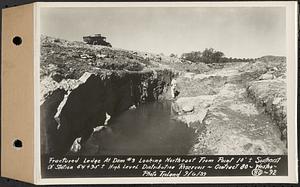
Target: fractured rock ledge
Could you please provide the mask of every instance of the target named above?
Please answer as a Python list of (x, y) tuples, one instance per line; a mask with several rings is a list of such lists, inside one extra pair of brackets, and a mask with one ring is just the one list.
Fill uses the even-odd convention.
[(280, 79), (276, 79), (272, 80), (266, 80), (256, 81), (249, 83), (247, 90), (249, 97), (250, 97), (254, 100), (257, 105), (258, 106), (264, 108), (265, 112), (271, 116), (278, 126), (279, 127), (282, 134), (282, 138), (283, 140), (287, 138), (287, 110), (286, 105), (287, 107), (286, 89), (287, 89), (285, 80)]
[(54, 153), (63, 154), (68, 152), (73, 143), (76, 138), (81, 138), (81, 143), (86, 141), (92, 133), (95, 127), (103, 125), (106, 119), (106, 114), (109, 114), (112, 118), (123, 111), (127, 110), (133, 105), (137, 106), (142, 103), (161, 99), (166, 96), (167, 91), (167, 87), (170, 83), (173, 76), (172, 71), (166, 70), (159, 70), (155, 71), (150, 71), (133, 72), (125, 71), (105, 71), (97, 73), (85, 73), (77, 80), (72, 79), (68, 80), (63, 80), (58, 83), (50, 78), (46, 80), (41, 80), (48, 83), (41, 89), (41, 118), (42, 136), (48, 137), (42, 143), (45, 148), (42, 153)]
[[(275, 62), (264, 62), (262, 57), (261, 61), (251, 64), (237, 64), (218, 70), (199, 75), (187, 74), (177, 79), (179, 83), (180, 94), (174, 104), (173, 109), (177, 114), (176, 118), (195, 130), (197, 139), (189, 154), (194, 155), (233, 155), (237, 154), (244, 155), (262, 155), (287, 154), (287, 151), (284, 133), (286, 130), (286, 87), (284, 78), (285, 64), (281, 61), (285, 58), (275, 58)], [(264, 73), (273, 71), (274, 77), (269, 80), (259, 80)]]

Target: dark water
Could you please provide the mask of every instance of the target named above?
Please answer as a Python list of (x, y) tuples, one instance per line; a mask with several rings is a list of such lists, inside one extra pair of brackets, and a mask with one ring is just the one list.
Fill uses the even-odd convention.
[(126, 111), (114, 119), (111, 119), (108, 125), (109, 127), (99, 132), (93, 134), (89, 141), (85, 153), (87, 154), (102, 155), (178, 155), (187, 154), (192, 146), (194, 138), (194, 131), (190, 128), (186, 127), (186, 125), (176, 120), (172, 119), (171, 105), (171, 101), (164, 101), (162, 102), (155, 102), (142, 105), (135, 109)]

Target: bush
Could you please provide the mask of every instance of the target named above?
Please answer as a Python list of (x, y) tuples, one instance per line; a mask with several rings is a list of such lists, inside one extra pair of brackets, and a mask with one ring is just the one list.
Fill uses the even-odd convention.
[(175, 58), (177, 58), (177, 55), (173, 53), (172, 54), (171, 52), (170, 57)]
[(208, 64), (215, 63), (223, 63), (225, 62), (224, 57), (224, 53), (220, 51), (217, 51), (212, 48), (207, 49), (207, 47), (203, 52), (199, 51), (198, 51), (187, 53), (182, 54), (181, 58), (185, 60), (189, 60), (189, 61), (197, 63), (199, 62), (203, 62)]

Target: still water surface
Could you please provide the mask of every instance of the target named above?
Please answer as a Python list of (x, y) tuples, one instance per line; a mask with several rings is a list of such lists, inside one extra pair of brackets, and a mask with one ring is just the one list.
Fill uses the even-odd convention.
[(193, 144), (194, 138), (194, 131), (183, 123), (173, 119), (171, 109), (171, 101), (158, 101), (141, 105), (138, 108), (126, 111), (113, 119), (108, 123), (109, 128), (93, 134), (87, 144), (85, 154), (100, 155), (177, 155), (188, 154), (189, 151)]

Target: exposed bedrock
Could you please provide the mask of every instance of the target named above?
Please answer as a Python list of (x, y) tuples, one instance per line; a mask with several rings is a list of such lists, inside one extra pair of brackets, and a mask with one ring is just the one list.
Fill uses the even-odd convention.
[(40, 107), (40, 120), (41, 126), (40, 124), (41, 130), (41, 137), (42, 135), (41, 142), (41, 151), (42, 153), (49, 152), (53, 152), (55, 147), (56, 147), (57, 142), (56, 142), (52, 140), (56, 138), (49, 132), (53, 132), (56, 131), (57, 125), (54, 116), (57, 111), (57, 108), (63, 99), (66, 92), (65, 90), (59, 88), (58, 90), (52, 91), (46, 96), (45, 100), (41, 106)]
[[(270, 62), (268, 64), (259, 62), (251, 64), (238, 64), (203, 74), (193, 74), (189, 73), (177, 78), (180, 94), (176, 99), (172, 105), (173, 112), (177, 114), (177, 119), (185, 123), (190, 127), (194, 129), (197, 137), (195, 143), (189, 153), (193, 155), (233, 155), (237, 154), (246, 155), (276, 155), (287, 154), (286, 139), (287, 139), (286, 126), (286, 85), (284, 67), (278, 62), (278, 67)], [(266, 71), (260, 71), (260, 69), (266, 69)], [(267, 74), (273, 76), (264, 76)]]
[(275, 121), (281, 132), (281, 139), (286, 141), (287, 137), (287, 110), (286, 85), (285, 81), (281, 79), (275, 79), (273, 80), (265, 80), (255, 81), (248, 84), (247, 90), (248, 96), (252, 98), (258, 107), (259, 107), (263, 108), (266, 113), (270, 115), (273, 120)]
[(43, 134), (47, 137), (42, 144), (45, 144), (43, 153), (49, 153), (64, 154), (68, 152), (73, 143), (76, 138), (81, 138), (81, 143), (85, 142), (91, 135), (95, 127), (104, 125), (107, 113), (112, 118), (117, 115), (133, 106), (137, 106), (142, 103), (157, 100), (167, 96), (167, 88), (171, 81), (173, 74), (170, 70), (158, 70), (156, 71), (147, 71), (137, 72), (119, 71), (96, 73), (98, 74), (85, 73), (79, 80), (75, 80), (73, 86), (69, 87), (64, 86), (63, 84), (70, 85), (70, 81), (61, 81), (57, 87), (49, 93), (47, 93), (41, 106), (41, 125)]

